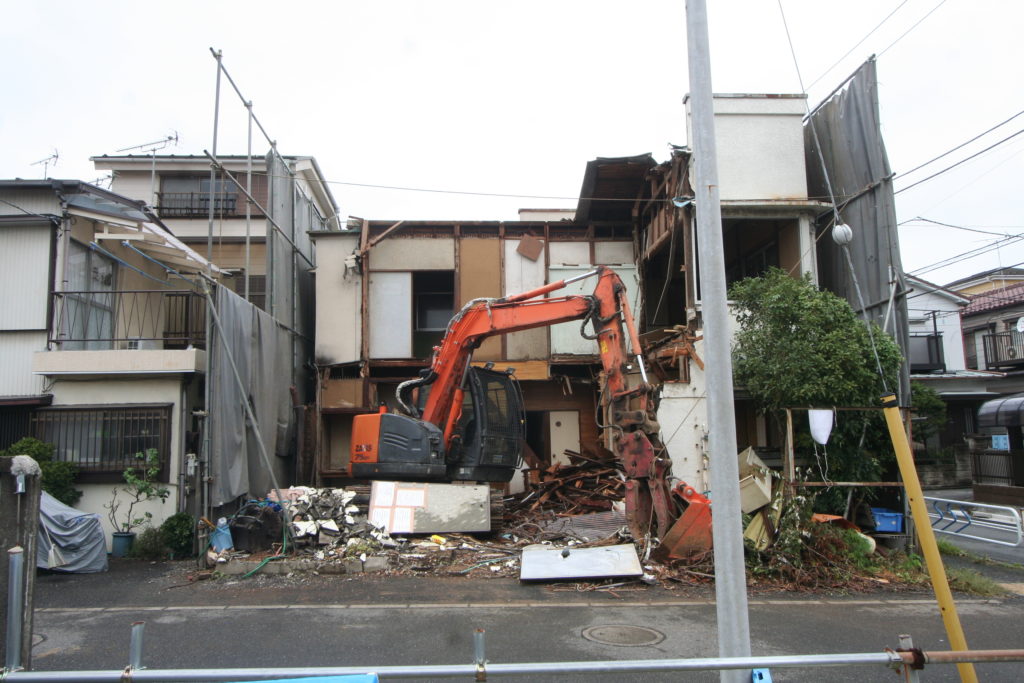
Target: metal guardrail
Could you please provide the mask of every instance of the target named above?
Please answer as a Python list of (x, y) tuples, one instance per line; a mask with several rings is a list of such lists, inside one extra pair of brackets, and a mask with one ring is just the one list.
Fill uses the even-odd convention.
[[(1020, 511), (1013, 507), (978, 503), (970, 501), (925, 497), (934, 531), (980, 541), (1013, 547), (1021, 546), (1024, 541), (1024, 530)], [(1013, 540), (1002, 540), (972, 533), (976, 529), (986, 529), (1009, 535)], [(1007, 521), (996, 520), (996, 514)]]
[(910, 636), (900, 635), (898, 648), (878, 652), (833, 654), (698, 658), (688, 659), (592, 661), (496, 664), (488, 661), (485, 652), (484, 629), (474, 631), (474, 662), (465, 664), (401, 666), (168, 669), (147, 669), (142, 662), (144, 622), (134, 622), (132, 626), (128, 666), (121, 670), (91, 671), (27, 671), (11, 666), (0, 671), (0, 682), (91, 683), (144, 683), (250, 681), (307, 677), (374, 676), (379, 680), (460, 678), (486, 682), (489, 676), (590, 674), (732, 670), (763, 671), (772, 669), (865, 666), (883, 667), (899, 672), (907, 681), (918, 681), (918, 671), (931, 664), (956, 664), (990, 662), (1024, 662), (1024, 650), (924, 651), (914, 647)]

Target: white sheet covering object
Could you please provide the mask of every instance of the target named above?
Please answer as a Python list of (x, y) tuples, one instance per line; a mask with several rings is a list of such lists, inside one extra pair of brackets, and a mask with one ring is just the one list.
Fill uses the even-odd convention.
[(91, 573), (107, 571), (108, 565), (105, 534), (98, 514), (83, 512), (62, 503), (43, 490), (40, 502), (40, 527), (37, 540), (36, 561), (38, 568), (49, 569), (49, 556), (52, 542), (57, 548), (65, 563), (59, 567), (52, 567), (54, 571), (77, 573)]
[(808, 412), (812, 437), (816, 443), (823, 445), (827, 444), (833, 424), (834, 412), (830, 409), (811, 409)]

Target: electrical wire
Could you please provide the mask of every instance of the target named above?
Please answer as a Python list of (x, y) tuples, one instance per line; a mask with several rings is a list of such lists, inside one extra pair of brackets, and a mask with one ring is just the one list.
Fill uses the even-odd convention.
[(895, 40), (877, 54), (880, 57), (916, 28), (940, 7), (945, 4), (946, 0), (940, 0), (940, 2), (925, 15), (915, 23)]
[(806, 87), (811, 88), (820, 81), (834, 69), (873, 34), (905, 5), (910, 0), (904, 0), (894, 9), (879, 23), (841, 57), (817, 78)]
[(911, 271), (907, 274), (913, 275), (917, 275), (929, 272), (955, 264), (1018, 242), (1024, 239), (1024, 235), (999, 240), (987, 245), (950, 257), (938, 262)]
[(991, 132), (1005, 125), (1016, 118), (1024, 114), (1023, 110), (966, 141), (919, 165), (906, 172), (899, 173), (898, 177), (903, 177), (916, 171), (972, 143)]
[(1024, 133), (1024, 129), (1021, 129), (1016, 132), (989, 146), (929, 176), (912, 184), (895, 191), (894, 194), (899, 194), (916, 186), (933, 179), (1007, 142), (1021, 134)]
[(946, 223), (918, 216), (896, 224), (899, 226), (906, 225), (919, 221), (930, 224), (982, 234), (991, 235), (1002, 237), (1015, 237), (1020, 235), (1014, 235), (1007, 233), (1000, 233)]

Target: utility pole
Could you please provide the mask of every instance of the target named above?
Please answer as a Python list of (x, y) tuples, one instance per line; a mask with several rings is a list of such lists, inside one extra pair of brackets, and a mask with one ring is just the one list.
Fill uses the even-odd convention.
[[(719, 188), (708, 36), (706, 0), (686, 0), (686, 10), (689, 78), (693, 139), (695, 206), (698, 237), (701, 295), (705, 348), (709, 432), (710, 466), (717, 624), (720, 657), (742, 657), (750, 655), (749, 624), (743, 549), (731, 358)], [(750, 671), (721, 671), (722, 682), (737, 683), (750, 680)]]

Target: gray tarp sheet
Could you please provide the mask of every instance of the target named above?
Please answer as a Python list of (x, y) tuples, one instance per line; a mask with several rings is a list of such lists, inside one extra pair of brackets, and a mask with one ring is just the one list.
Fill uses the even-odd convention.
[[(812, 113), (804, 130), (809, 193), (825, 200), (829, 196), (815, 138), (816, 134), (842, 220), (852, 228), (854, 237), (849, 249), (868, 317), (884, 327), (897, 341), (905, 358), (909, 359), (909, 333), (905, 284), (899, 247), (891, 172), (881, 134), (878, 109), (876, 69), (874, 59), (864, 63), (841, 89)], [(827, 235), (818, 241), (819, 279), (822, 286), (844, 297), (857, 312), (861, 307), (842, 249)], [(899, 386), (901, 405), (909, 405), (909, 363), (903, 363)]]
[[(217, 310), (225, 335), (215, 331), (211, 362), (211, 444), (213, 485), (211, 493), (213, 505), (219, 506), (245, 495), (264, 496), (272, 486), (271, 476), (260, 453), (255, 431), (248, 422), (243, 401), (251, 402), (262, 439), (279, 483), (283, 486), (290, 485), (289, 476), (290, 454), (288, 432), (293, 415), (291, 397), (291, 348), (289, 333), (264, 312), (224, 287), (217, 285), (215, 298)], [(233, 358), (245, 390), (239, 387), (228, 357), (229, 352)]]
[(37, 568), (48, 568), (48, 556), (51, 546), (51, 540), (66, 561), (65, 565), (53, 568), (59, 571), (79, 573), (92, 573), (106, 571), (108, 566), (105, 534), (98, 514), (83, 512), (63, 504), (43, 490), (40, 502), (40, 526), (37, 543)]

